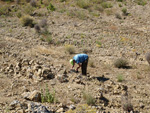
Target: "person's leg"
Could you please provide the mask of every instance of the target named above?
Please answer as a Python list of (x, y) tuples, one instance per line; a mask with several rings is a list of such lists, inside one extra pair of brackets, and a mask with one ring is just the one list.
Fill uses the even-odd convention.
[(84, 73), (85, 67), (85, 62), (83, 62), (82, 65), (81, 69), (82, 71), (82, 75), (84, 75), (85, 71)]
[(82, 74), (85, 75), (86, 75), (87, 71), (87, 69), (88, 59), (82, 63)]

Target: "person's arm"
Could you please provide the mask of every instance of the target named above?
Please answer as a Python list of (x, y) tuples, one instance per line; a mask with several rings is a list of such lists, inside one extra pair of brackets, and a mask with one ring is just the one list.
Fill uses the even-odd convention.
[(75, 63), (73, 63), (72, 68), (73, 69), (75, 65)]
[(78, 70), (81, 66), (81, 63), (78, 63), (78, 67), (76, 68), (76, 72), (78, 72)]

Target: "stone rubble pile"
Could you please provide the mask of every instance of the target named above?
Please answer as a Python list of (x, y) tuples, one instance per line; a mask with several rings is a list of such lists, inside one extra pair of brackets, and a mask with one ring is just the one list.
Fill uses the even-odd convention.
[(60, 82), (65, 82), (69, 81), (65, 78), (67, 78), (67, 74), (66, 70), (63, 65), (54, 66), (53, 64), (46, 64), (38, 62), (37, 62), (33, 60), (23, 59), (25, 60), (20, 60), (19, 62), (11, 63), (6, 62), (2, 64), (0, 72), (2, 72), (10, 76), (17, 77), (24, 77), (28, 79), (38, 80), (40, 81), (46, 79), (52, 79), (56, 77)]

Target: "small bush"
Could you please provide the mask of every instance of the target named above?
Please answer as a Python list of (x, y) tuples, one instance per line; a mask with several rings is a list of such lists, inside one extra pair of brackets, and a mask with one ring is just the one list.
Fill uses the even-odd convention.
[(78, 0), (77, 3), (77, 5), (81, 8), (86, 9), (90, 7), (90, 0)]
[(53, 103), (56, 101), (55, 94), (55, 89), (53, 93), (50, 93), (49, 88), (48, 90), (48, 85), (46, 85), (46, 87), (45, 92), (42, 88), (41, 93), (41, 102), (44, 103), (44, 102)]
[(124, 81), (124, 79), (123, 75), (119, 74), (117, 77), (117, 81), (120, 82)]
[(92, 96), (91, 94), (84, 92), (83, 93), (83, 98), (86, 102), (88, 105), (95, 105), (95, 100)]
[(34, 26), (34, 22), (33, 18), (27, 15), (26, 15), (22, 17), (21, 18), (20, 20), (22, 25), (24, 26), (28, 26), (33, 27)]
[(101, 2), (101, 6), (104, 8), (112, 8), (113, 7), (111, 3), (106, 2), (103, 2), (102, 4)]
[(117, 19), (122, 19), (121, 15), (118, 13), (116, 13), (115, 16)]
[(41, 27), (46, 27), (47, 25), (47, 20), (46, 19), (42, 19), (39, 24)]
[(75, 52), (75, 47), (72, 45), (65, 45), (65, 50), (70, 54), (76, 53)]
[(124, 8), (122, 9), (123, 15), (127, 16), (128, 15), (127, 10), (128, 9)]
[(35, 30), (38, 34), (41, 30), (40, 27), (37, 23), (34, 27)]
[(146, 0), (135, 0), (135, 1), (138, 5), (142, 5), (143, 6), (147, 4)]
[(120, 58), (121, 59), (117, 59), (114, 63), (114, 66), (118, 68), (127, 68), (128, 66), (128, 61), (124, 59)]
[(53, 6), (55, 5), (52, 5), (50, 2), (48, 6), (47, 5), (47, 9), (50, 13), (50, 11), (55, 11), (57, 9)]
[(31, 0), (30, 3), (31, 6), (36, 7), (36, 1), (35, 0)]
[(90, 67), (94, 68), (95, 66), (94, 61), (92, 61), (90, 60), (88, 64), (89, 64)]
[(97, 47), (101, 47), (101, 45), (102, 45), (100, 41), (96, 41), (96, 45)]

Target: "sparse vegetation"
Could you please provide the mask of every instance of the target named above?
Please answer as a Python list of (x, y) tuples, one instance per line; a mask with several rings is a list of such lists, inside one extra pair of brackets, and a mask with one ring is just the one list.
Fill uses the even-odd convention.
[(88, 18), (86, 14), (87, 13), (85, 13), (82, 11), (78, 11), (74, 10), (76, 11), (69, 11), (68, 10), (67, 15), (75, 18), (76, 17), (83, 20), (87, 18)]
[(80, 8), (87, 9), (90, 7), (90, 0), (78, 0), (77, 3), (77, 4)]
[(127, 10), (128, 9), (124, 8), (122, 9), (123, 15), (127, 16), (128, 15)]
[(57, 10), (56, 9), (53, 4), (49, 3), (49, 5), (47, 7), (48, 12), (53, 11)]
[(96, 45), (97, 47), (101, 47), (102, 43), (101, 45), (101, 41), (96, 41)]
[(83, 98), (86, 102), (88, 105), (95, 105), (95, 100), (92, 95), (84, 91), (83, 94)]
[(65, 50), (70, 54), (76, 53), (75, 52), (75, 47), (72, 45), (65, 45)]
[(45, 102), (52, 103), (56, 102), (55, 91), (54, 89), (53, 93), (50, 92), (48, 88), (48, 85), (46, 85), (46, 89), (45, 90), (41, 89), (41, 102), (44, 103)]
[(142, 5), (143, 6), (147, 4), (146, 0), (135, 0), (135, 1), (138, 5)]
[(128, 61), (126, 59), (121, 58), (117, 59), (114, 63), (114, 66), (118, 68), (127, 68), (128, 66)]
[(88, 64), (89, 64), (90, 67), (94, 68), (95, 66), (94, 61), (92, 60), (90, 60)]
[(122, 74), (118, 74), (120, 75), (117, 75), (117, 81), (120, 82), (124, 81), (124, 78)]
[(111, 3), (107, 2), (102, 2), (101, 5), (103, 8), (112, 8), (113, 6)]
[(24, 26), (28, 26), (33, 27), (35, 23), (34, 24), (34, 19), (30, 16), (26, 15), (20, 18), (20, 20), (22, 25)]

